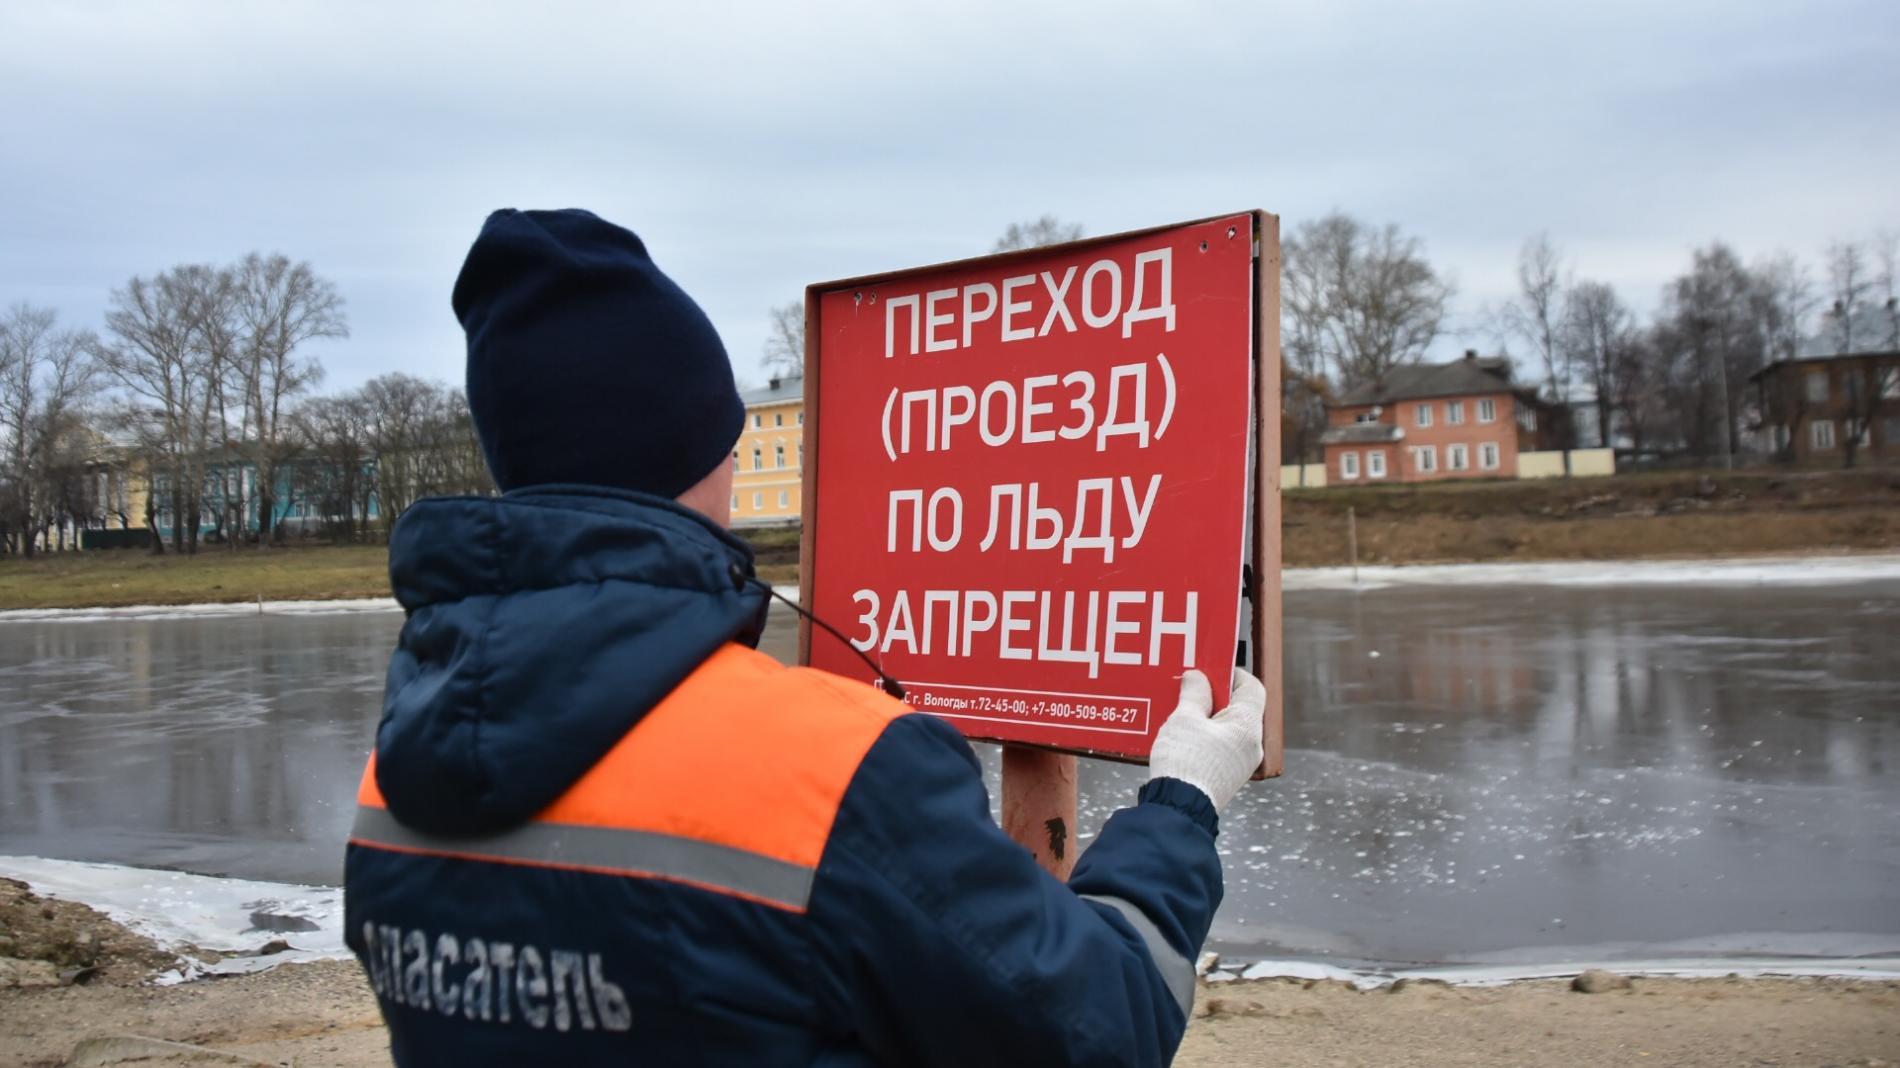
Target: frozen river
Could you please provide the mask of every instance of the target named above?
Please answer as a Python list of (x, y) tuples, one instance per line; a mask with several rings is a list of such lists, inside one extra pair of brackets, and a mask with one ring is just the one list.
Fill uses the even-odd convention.
[[(1513, 961), (1727, 954), (1853, 956), (1900, 949), (1900, 578), (1825, 585), (1449, 585), (1287, 593), (1288, 775), (1250, 788), (1222, 822), (1229, 886), (1213, 940), (1226, 950), (1347, 961)], [(0, 853), (166, 867), (276, 881), (334, 883), (399, 613), (363, 612), (0, 622)], [(1142, 770), (1086, 761), (1082, 779), (1085, 829), (1132, 796)], [(776, 617), (766, 651), (791, 656), (790, 621)]]

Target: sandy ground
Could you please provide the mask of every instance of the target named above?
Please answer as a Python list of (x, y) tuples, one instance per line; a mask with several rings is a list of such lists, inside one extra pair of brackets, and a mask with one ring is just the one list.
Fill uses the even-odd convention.
[[(1248, 1065), (1531, 1065), (1838, 1066), (1860, 1068), (1900, 1067), (1900, 984), (1820, 980), (1636, 980), (1629, 991), (1577, 994), (1558, 981), (1482, 989), (1411, 983), (1396, 992), (1358, 992), (1338, 984), (1267, 981), (1205, 987), (1177, 1064), (1191, 1068)], [(259, 975), (166, 987), (95, 985), (0, 991), (0, 1065), (59, 1066), (87, 1036), (130, 1033), (210, 1046), (268, 1063), (347, 1068), (386, 1064), (386, 1043), (373, 999), (353, 962), (284, 966)], [(140, 1060), (141, 1065), (196, 1063)]]
[[(1847, 1068), (1900, 1068), (1900, 983), (1801, 979), (1631, 980), (1609, 977), (1622, 987), (1599, 993), (1575, 993), (1567, 982), (1530, 982), (1492, 988), (1457, 988), (1426, 980), (1365, 993), (1337, 982), (1264, 981), (1203, 986), (1177, 1064), (1184, 1067), (1364, 1065), (1475, 1066), (1539, 1065), (1832, 1066)], [(357, 1068), (387, 1064), (387, 1042), (373, 996), (354, 961), (283, 965), (262, 973), (163, 987), (147, 985), (149, 977), (177, 963), (171, 955), (84, 905), (39, 897), (15, 880), (0, 880), (0, 1066), (141, 1065), (147, 1068), (241, 1062), (153, 1057), (138, 1049), (75, 1058), (87, 1042), (107, 1036), (128, 1035), (205, 1047), (246, 1058), (242, 1063)]]

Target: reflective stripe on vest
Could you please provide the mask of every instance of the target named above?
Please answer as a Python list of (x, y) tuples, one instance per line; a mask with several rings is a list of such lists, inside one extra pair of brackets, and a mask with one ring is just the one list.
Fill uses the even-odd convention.
[(404, 826), (386, 808), (373, 755), (361, 783), (353, 843), (372, 848), (507, 864), (551, 867), (674, 881), (802, 912), (839, 807), (859, 764), (891, 720), (910, 709), (870, 687), (808, 669), (789, 669), (753, 650), (730, 644), (711, 656), (534, 821), (500, 834), (477, 837), (438, 837)]
[(766, 904), (802, 911), (808, 904), (815, 869), (719, 844), (647, 831), (535, 822), (499, 835), (473, 839), (433, 836), (402, 825), (386, 809), (360, 806), (350, 840), (356, 844), (403, 852), (500, 863), (508, 863), (665, 880), (733, 894)]
[(1107, 895), (1081, 894), (1082, 899), (1105, 905), (1113, 909), (1125, 919), (1141, 938), (1166, 985), (1186, 1019), (1190, 1016), (1197, 985), (1195, 966), (1171, 946), (1151, 919), (1132, 903), (1121, 898)]

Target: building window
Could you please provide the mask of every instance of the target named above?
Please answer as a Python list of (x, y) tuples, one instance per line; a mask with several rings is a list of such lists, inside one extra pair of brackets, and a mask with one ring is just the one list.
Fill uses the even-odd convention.
[(1433, 423), (1433, 408), (1429, 403), (1421, 403), (1416, 406), (1416, 413), (1415, 417), (1416, 425), (1420, 427), (1431, 427)]
[(1824, 403), (1828, 400), (1829, 387), (1826, 371), (1812, 372), (1806, 376), (1805, 383), (1806, 398), (1809, 402)]
[(786, 456), (784, 444), (779, 444), (775, 446), (775, 459), (776, 467), (781, 469), (786, 466)]
[(1529, 407), (1520, 405), (1517, 409), (1518, 424), (1525, 432), (1531, 432), (1537, 430), (1537, 423), (1536, 412)]
[(1382, 478), (1386, 476), (1386, 455), (1384, 450), (1370, 450), (1367, 454), (1367, 469), (1369, 478)]
[(1900, 416), (1888, 416), (1883, 419), (1882, 426), (1882, 445), (1886, 447), (1892, 447), (1900, 445)]
[(1835, 433), (1833, 420), (1816, 420), (1810, 424), (1811, 447), (1816, 450), (1832, 450), (1835, 446)]
[(781, 490), (778, 495), (778, 507), (785, 508), (789, 506), (789, 491)]
[(804, 461), (804, 446), (803, 448), (802, 440), (797, 446), (797, 459), (799, 467), (802, 468)]
[(1465, 406), (1463, 401), (1451, 401), (1446, 404), (1447, 414), (1447, 422), (1451, 425), (1462, 425), (1465, 421)]
[(1418, 446), (1413, 448), (1414, 460), (1416, 470), (1422, 473), (1428, 473), (1435, 472), (1437, 468), (1436, 446)]
[(1343, 479), (1357, 479), (1359, 475), (1359, 454), (1353, 450), (1341, 453), (1341, 475)]
[(732, 496), (731, 509), (733, 512), (737, 512), (740, 508), (740, 498), (736, 494)]
[(1485, 398), (1478, 401), (1478, 422), (1483, 423), (1493, 423), (1496, 419), (1496, 404), (1494, 399)]
[(1900, 400), (1900, 366), (1890, 366), (1882, 368), (1877, 368), (1875, 372), (1880, 384), (1879, 395), (1883, 400)]
[(753, 470), (763, 470), (762, 449), (756, 445), (752, 450)]
[(1355, 424), (1368, 424), (1377, 422), (1378, 416), (1378, 412), (1374, 409), (1369, 409), (1355, 415), (1353, 420)]
[(797, 424), (801, 426), (804, 424), (805, 418), (802, 410), (797, 413), (796, 420)]
[(754, 413), (752, 417), (752, 425), (754, 429), (762, 428), (762, 415), (758, 413)]
[(784, 426), (783, 413), (779, 412), (775, 414), (775, 426), (780, 427)]
[(735, 473), (739, 472), (741, 468), (739, 453), (735, 450), (732, 455), (733, 469)]
[(1499, 448), (1496, 443), (1486, 442), (1479, 445), (1479, 461), (1482, 468), (1488, 470), (1496, 470), (1499, 466)]
[(753, 495), (752, 504), (753, 510), (758, 511), (763, 509), (763, 492), (755, 492)]
[(1464, 444), (1454, 444), (1447, 447), (1447, 461), (1449, 469), (1455, 471), (1469, 470), (1469, 455), (1468, 446)]

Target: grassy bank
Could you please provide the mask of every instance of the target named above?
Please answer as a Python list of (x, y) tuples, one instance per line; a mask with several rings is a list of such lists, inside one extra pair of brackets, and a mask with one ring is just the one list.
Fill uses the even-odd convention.
[(111, 550), (82, 553), (45, 554), (30, 560), (0, 559), (0, 609), (177, 604), (264, 600), (312, 600), (390, 596), (386, 549), (380, 545), (272, 549), (267, 551), (208, 547), (192, 557), (173, 553), (155, 557), (138, 550)]
[(1290, 567), (1335, 566), (1349, 562), (1348, 513), (1356, 519), (1360, 563), (1378, 564), (1548, 560), (1589, 560), (1886, 550), (1900, 548), (1900, 469), (1822, 472), (1656, 473), (1564, 481), (1451, 483), (1287, 490), (1283, 496), (1283, 565)]
[[(1387, 564), (1470, 561), (1587, 560), (1900, 550), (1900, 470), (1811, 473), (1672, 473), (1564, 481), (1384, 486), (1285, 492), (1283, 562), (1290, 568), (1347, 564), (1349, 510), (1357, 526), (1360, 563)], [(0, 558), (0, 609), (388, 596), (386, 557), (381, 545), (269, 550), (208, 548), (194, 557), (126, 551), (47, 555), (31, 561)], [(758, 554), (761, 575), (787, 586), (797, 581), (798, 531), (779, 529), (745, 532)]]

